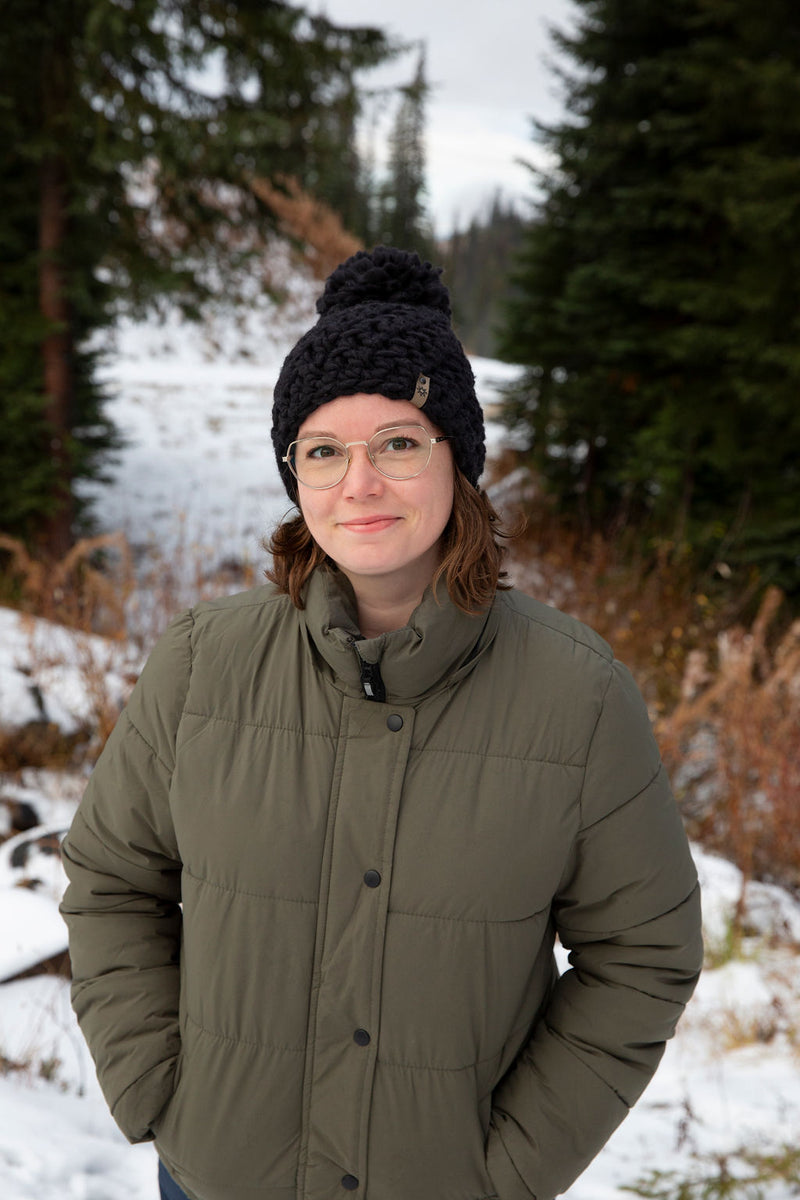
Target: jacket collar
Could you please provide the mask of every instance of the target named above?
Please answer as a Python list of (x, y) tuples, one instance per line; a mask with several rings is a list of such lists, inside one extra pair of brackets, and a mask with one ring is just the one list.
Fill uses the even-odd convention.
[(453, 683), (470, 671), (494, 639), (497, 623), (494, 605), (475, 615), (466, 614), (452, 604), (444, 587), (437, 589), (438, 603), (429, 587), (404, 628), (367, 639), (362, 638), (358, 629), (355, 598), (348, 580), (339, 573), (322, 566), (311, 577), (305, 591), (303, 617), (312, 643), (331, 671), (336, 685), (351, 695), (364, 695), (361, 684), (361, 662), (377, 664), (386, 690), (386, 702), (410, 703)]

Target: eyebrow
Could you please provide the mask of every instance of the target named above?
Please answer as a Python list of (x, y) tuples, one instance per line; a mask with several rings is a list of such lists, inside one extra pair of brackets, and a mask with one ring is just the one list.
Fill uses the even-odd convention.
[[(410, 420), (405, 422), (390, 421), (375, 428), (371, 436), (389, 429), (396, 428), (400, 428), (417, 425), (430, 435), (430, 431), (425, 427), (421, 421)], [(317, 437), (328, 437), (345, 444), (342, 438), (338, 435), (326, 430), (312, 430), (302, 435), (302, 438)], [(362, 439), (355, 439), (359, 441)]]

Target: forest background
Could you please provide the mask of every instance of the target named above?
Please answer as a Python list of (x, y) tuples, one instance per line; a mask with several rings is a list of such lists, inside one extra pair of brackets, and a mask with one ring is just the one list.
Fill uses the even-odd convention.
[[(531, 132), (548, 165), (531, 172), (530, 204), (522, 209), (501, 197), (445, 240), (438, 239), (426, 208), (424, 133), (428, 87), (424, 46), (413, 46), (409, 81), (386, 99), (394, 114), (382, 169), (364, 151), (358, 132), (371, 103), (369, 70), (409, 49), (377, 28), (338, 25), (295, 4), (229, 0), (3, 0), (0, 24), (0, 513), (0, 595), (4, 604), (114, 636), (126, 636), (126, 555), (93, 534), (84, 482), (101, 477), (117, 442), (99, 369), (103, 334), (123, 319), (178, 312), (195, 319), (267, 292), (280, 301), (286, 278), (272, 268), (276, 246), (289, 247), (297, 270), (323, 275), (357, 247), (387, 240), (443, 262), (465, 348), (521, 367), (500, 406), (508, 438), (485, 483), (528, 523), (509, 551), (514, 580), (597, 627), (632, 666), (647, 697), (691, 834), (734, 860), (744, 874), (800, 890), (800, 221), (800, 11), (786, 0), (579, 0), (574, 29), (553, 34), (565, 116)], [(67, 745), (47, 728), (16, 727), (0, 736), (0, 766), (8, 777), (55, 757), (87, 770), (98, 749), (97, 727)]]

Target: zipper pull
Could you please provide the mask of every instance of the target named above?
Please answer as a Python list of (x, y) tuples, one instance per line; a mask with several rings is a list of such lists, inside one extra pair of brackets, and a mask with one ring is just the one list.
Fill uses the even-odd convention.
[(359, 655), (360, 665), (360, 682), (366, 698), (378, 702), (386, 702), (386, 692), (378, 664), (365, 662)]

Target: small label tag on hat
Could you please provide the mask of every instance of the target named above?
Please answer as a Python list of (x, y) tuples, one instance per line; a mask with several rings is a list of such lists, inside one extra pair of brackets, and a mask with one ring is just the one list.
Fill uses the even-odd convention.
[(430, 384), (430, 377), (420, 374), (417, 379), (414, 394), (411, 399), (411, 402), (420, 409), (424, 406), (429, 396)]

